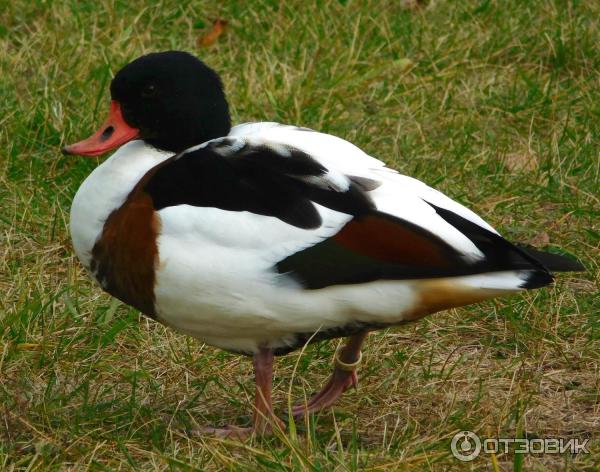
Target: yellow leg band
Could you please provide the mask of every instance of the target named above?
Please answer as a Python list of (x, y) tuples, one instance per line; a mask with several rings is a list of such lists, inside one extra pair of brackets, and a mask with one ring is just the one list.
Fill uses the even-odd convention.
[(362, 353), (363, 352), (359, 351), (359, 356), (356, 361), (351, 363), (347, 363), (341, 360), (339, 356), (344, 346), (339, 346), (336, 350), (333, 361), (334, 366), (339, 369), (344, 371), (351, 372), (355, 370), (359, 366), (362, 361)]

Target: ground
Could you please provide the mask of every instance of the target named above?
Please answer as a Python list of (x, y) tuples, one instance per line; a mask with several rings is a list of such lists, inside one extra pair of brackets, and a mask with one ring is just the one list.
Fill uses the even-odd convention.
[[(595, 470), (600, 461), (600, 309), (599, 290), (600, 200), (600, 3), (591, 1), (356, 1), (274, 0), (209, 2), (117, 0), (0, 0), (0, 387), (0, 468), (7, 470), (465, 470)], [(579, 257), (587, 272), (560, 275), (553, 287), (437, 314), (413, 325), (372, 334), (367, 342), (358, 391), (349, 391), (333, 410), (291, 425), (286, 433), (251, 441), (220, 440), (191, 432), (195, 426), (248, 421), (253, 382), (250, 360), (208, 347), (144, 318), (107, 296), (91, 283), (74, 256), (68, 233), (69, 204), (79, 184), (102, 159), (61, 156), (60, 146), (88, 136), (103, 120), (108, 107), (108, 84), (116, 69), (144, 52), (179, 48), (195, 53), (222, 74), (235, 122), (269, 120), (310, 127), (344, 137), (402, 172), (417, 177), (477, 211), (508, 238)], [(466, 429), (483, 437), (589, 438), (590, 454), (482, 454), (472, 463), (461, 463), (450, 454), (451, 437)], [(330, 374), (334, 341), (283, 357), (277, 363), (274, 385), (277, 410), (319, 388)], [(222, 35), (210, 28), (216, 17), (229, 21)]]

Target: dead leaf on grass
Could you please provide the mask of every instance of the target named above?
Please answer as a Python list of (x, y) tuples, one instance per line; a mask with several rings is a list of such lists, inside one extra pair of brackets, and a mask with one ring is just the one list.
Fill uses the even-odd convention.
[(197, 47), (207, 47), (213, 44), (223, 33), (228, 23), (226, 20), (221, 19), (217, 19), (213, 21), (212, 29), (205, 34), (197, 39)]
[(409, 58), (402, 58), (397, 60), (393, 62), (393, 64), (398, 71), (402, 73), (404, 73), (408, 71), (413, 68), (414, 64), (414, 62)]
[(537, 156), (533, 153), (529, 152), (518, 152), (516, 153), (510, 153), (504, 156), (503, 161), (504, 164), (508, 170), (514, 173), (517, 172), (530, 172), (536, 170), (538, 166), (538, 160)]
[(537, 248), (542, 248), (546, 246), (550, 243), (550, 238), (547, 232), (542, 231), (532, 238), (529, 242), (531, 245)]
[(567, 287), (576, 293), (597, 293), (598, 289), (595, 282), (589, 280), (573, 278), (574, 279), (568, 279), (564, 282)]
[(411, 10), (420, 8), (425, 6), (425, 0), (401, 0), (400, 3), (401, 8), (402, 8), (406, 10)]

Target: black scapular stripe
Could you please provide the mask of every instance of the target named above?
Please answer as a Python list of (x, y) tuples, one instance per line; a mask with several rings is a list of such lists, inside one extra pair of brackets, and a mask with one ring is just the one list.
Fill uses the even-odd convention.
[(278, 218), (287, 223), (303, 229), (315, 229), (323, 222), (314, 203), (358, 217), (374, 207), (362, 185), (351, 181), (348, 190), (342, 191), (327, 184), (327, 169), (307, 154), (294, 148), (283, 148), (282, 152), (263, 146), (233, 146), (242, 143), (226, 138), (202, 148), (176, 156), (158, 168), (148, 180), (144, 189), (151, 197), (156, 210), (184, 204), (202, 207), (211, 207), (233, 211), (245, 211)]

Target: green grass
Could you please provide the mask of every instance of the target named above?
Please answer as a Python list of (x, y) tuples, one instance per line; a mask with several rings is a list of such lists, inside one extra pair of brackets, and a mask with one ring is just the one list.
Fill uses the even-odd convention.
[[(600, 464), (600, 307), (599, 292), (600, 230), (600, 4), (592, 1), (317, 1), (195, 2), (0, 0), (0, 441), (0, 470), (449, 470), (594, 470)], [(579, 256), (588, 272), (560, 276), (554, 287), (434, 315), (414, 325), (373, 334), (369, 338), (358, 392), (348, 392), (335, 409), (295, 425), (297, 432), (248, 442), (224, 441), (188, 432), (196, 425), (247, 422), (253, 385), (250, 361), (207, 347), (145, 319), (133, 310), (114, 302), (90, 282), (73, 255), (68, 232), (69, 204), (78, 186), (99, 160), (60, 156), (60, 145), (87, 137), (105, 117), (110, 77), (125, 63), (143, 53), (171, 48), (193, 51), (223, 75), (235, 121), (271, 120), (307, 126), (344, 137), (403, 172), (418, 178), (470, 206), (511, 239)], [(467, 467), (450, 456), (450, 437), (465, 428), (486, 436), (591, 438), (591, 455), (483, 455)], [(274, 385), (276, 405), (282, 412), (290, 390), (295, 401), (318, 389), (328, 376), (334, 344), (324, 343), (278, 360)], [(229, 30), (208, 48), (196, 44), (216, 16), (229, 20)]]

